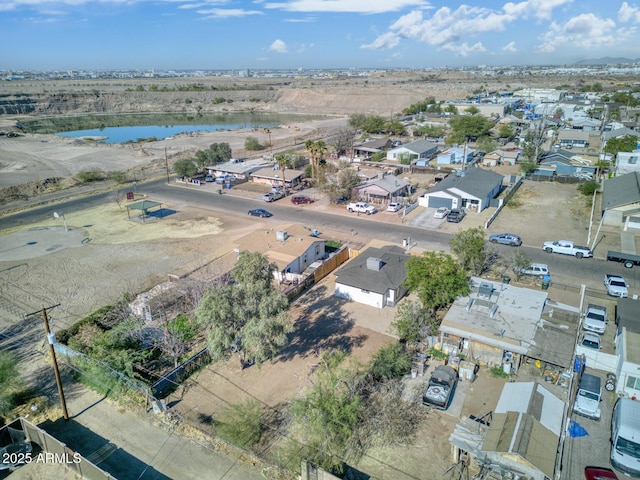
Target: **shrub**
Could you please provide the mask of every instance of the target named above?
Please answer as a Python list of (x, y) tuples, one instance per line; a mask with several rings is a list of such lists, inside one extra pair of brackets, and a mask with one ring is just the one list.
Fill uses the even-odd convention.
[(255, 151), (261, 150), (262, 146), (259, 142), (257, 138), (253, 137), (247, 137), (244, 144), (246, 150)]
[(374, 355), (370, 368), (371, 373), (376, 380), (382, 380), (396, 378), (404, 376), (411, 369), (411, 358), (400, 343), (394, 343), (383, 347)]
[(75, 177), (82, 183), (88, 183), (101, 181), (106, 180), (107, 176), (105, 172), (98, 170), (86, 170), (78, 173)]
[(216, 423), (218, 434), (241, 448), (249, 449), (259, 442), (261, 434), (261, 420), (262, 412), (259, 402), (250, 400), (243, 404), (236, 404), (229, 406), (221, 416), (224, 420)]

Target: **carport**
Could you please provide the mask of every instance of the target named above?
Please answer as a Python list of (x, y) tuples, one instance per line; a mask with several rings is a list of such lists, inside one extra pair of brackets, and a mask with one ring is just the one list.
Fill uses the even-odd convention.
[[(126, 206), (129, 220), (131, 218), (130, 214), (131, 210), (135, 210), (140, 211), (139, 217), (144, 221), (145, 218), (149, 216), (158, 216), (162, 217), (162, 203), (148, 200), (143, 200)], [(158, 208), (158, 210), (151, 211), (156, 208)]]

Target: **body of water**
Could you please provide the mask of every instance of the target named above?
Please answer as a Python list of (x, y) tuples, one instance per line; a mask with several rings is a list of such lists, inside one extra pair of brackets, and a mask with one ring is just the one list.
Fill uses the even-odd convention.
[(174, 136), (180, 134), (204, 131), (233, 130), (245, 128), (275, 128), (279, 123), (271, 122), (266, 122), (258, 125), (254, 124), (249, 125), (239, 124), (185, 125), (163, 125), (109, 127), (81, 130), (58, 133), (57, 135), (67, 137), (77, 138), (84, 137), (99, 137), (99, 141), (111, 144), (130, 142), (135, 142), (141, 139), (155, 138), (159, 140)]

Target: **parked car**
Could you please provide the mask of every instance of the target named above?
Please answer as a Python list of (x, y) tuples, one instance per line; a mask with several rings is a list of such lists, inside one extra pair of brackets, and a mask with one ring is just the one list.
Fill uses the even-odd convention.
[(299, 195), (295, 195), (291, 197), (291, 201), (292, 203), (297, 205), (302, 204), (308, 204), (313, 202), (312, 198), (308, 196)]
[(448, 213), (447, 217), (447, 221), (453, 223), (457, 223), (461, 222), (465, 215), (464, 211), (460, 209), (453, 209)]
[(285, 195), (283, 191), (278, 191), (276, 192), (272, 191), (267, 193), (262, 196), (262, 200), (266, 202), (272, 202), (284, 197)]
[(214, 182), (214, 179), (213, 175), (206, 175), (205, 178), (205, 182)]
[(522, 243), (521, 237), (515, 234), (507, 233), (500, 234), (493, 234), (489, 236), (489, 241), (493, 243), (497, 243), (514, 246), (520, 246)]
[(224, 175), (215, 178), (215, 183), (220, 184), (230, 183), (233, 181), (233, 177), (228, 175)]
[(434, 215), (434, 219), (435, 218), (441, 219), (446, 218), (449, 213), (449, 209), (446, 207), (441, 207), (437, 209)]
[(600, 350), (601, 346), (601, 340), (599, 335), (594, 333), (589, 332), (585, 332), (582, 336), (580, 343), (580, 345), (591, 349)]
[(392, 212), (397, 212), (402, 208), (402, 204), (397, 202), (392, 202), (391, 204), (390, 202), (387, 208), (387, 211)]
[(532, 263), (526, 268), (521, 269), (520, 272), (521, 274), (530, 275), (540, 276), (549, 275), (549, 270), (547, 264), (536, 263)]
[(272, 214), (266, 210), (264, 209), (253, 209), (248, 211), (248, 215), (253, 216), (255, 216), (263, 218), (267, 218), (272, 216)]

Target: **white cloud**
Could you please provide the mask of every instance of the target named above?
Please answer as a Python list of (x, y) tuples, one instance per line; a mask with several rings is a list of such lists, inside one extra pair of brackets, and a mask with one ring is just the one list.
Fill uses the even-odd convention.
[(481, 33), (503, 31), (508, 24), (516, 20), (515, 16), (480, 7), (473, 7), (466, 5), (462, 5), (453, 11), (447, 7), (443, 7), (434, 12), (430, 18), (424, 19), (421, 11), (415, 10), (401, 17), (389, 27), (389, 31), (381, 35), (368, 45), (363, 45), (362, 48), (385, 49), (397, 46), (401, 39), (410, 39), (445, 49), (465, 51), (471, 47), (460, 45), (456, 46), (455, 43)]
[(291, 18), (283, 19), (284, 22), (291, 23), (313, 23), (317, 21), (317, 17), (315, 17), (309, 16), (311, 17), (297, 18)]
[(253, 15), (264, 15), (264, 13), (260, 11), (254, 10), (232, 9), (223, 9), (216, 8), (212, 9), (199, 10), (196, 12), (205, 16), (205, 18), (236, 18), (248, 16)]
[(277, 53), (287, 53), (288, 49), (286, 43), (280, 39), (276, 39), (267, 49), (269, 51)]
[(486, 48), (479, 42), (475, 44), (470, 46), (465, 42), (461, 44), (448, 44), (442, 47), (445, 49), (453, 52), (459, 56), (463, 57), (467, 57), (473, 53), (479, 53), (486, 52)]
[(553, 10), (563, 5), (574, 2), (572, 0), (528, 0), (517, 3), (508, 2), (502, 7), (505, 13), (516, 16), (520, 18), (535, 17), (541, 19), (548, 19), (552, 18)]
[(630, 31), (622, 29), (616, 29), (616, 23), (611, 19), (603, 19), (591, 13), (587, 13), (573, 17), (563, 24), (553, 22), (546, 33), (541, 36), (542, 43), (539, 45), (538, 49), (543, 52), (553, 52), (559, 47), (566, 45), (570, 45), (577, 48), (591, 48), (603, 46), (611, 46), (620, 43), (623, 37), (627, 35)]
[(627, 2), (623, 2), (618, 12), (618, 20), (622, 23), (632, 22), (636, 23), (640, 23), (640, 8), (633, 6), (629, 5)]
[(510, 52), (516, 52), (517, 50), (515, 44), (516, 46), (516, 42), (512, 41), (513, 42), (510, 42), (502, 48), (503, 51)]
[(348, 13), (375, 14), (398, 11), (408, 8), (431, 8), (430, 2), (423, 0), (291, 0), (284, 2), (275, 2), (265, 3), (264, 7), (268, 9), (279, 9), (291, 12), (333, 12)]

